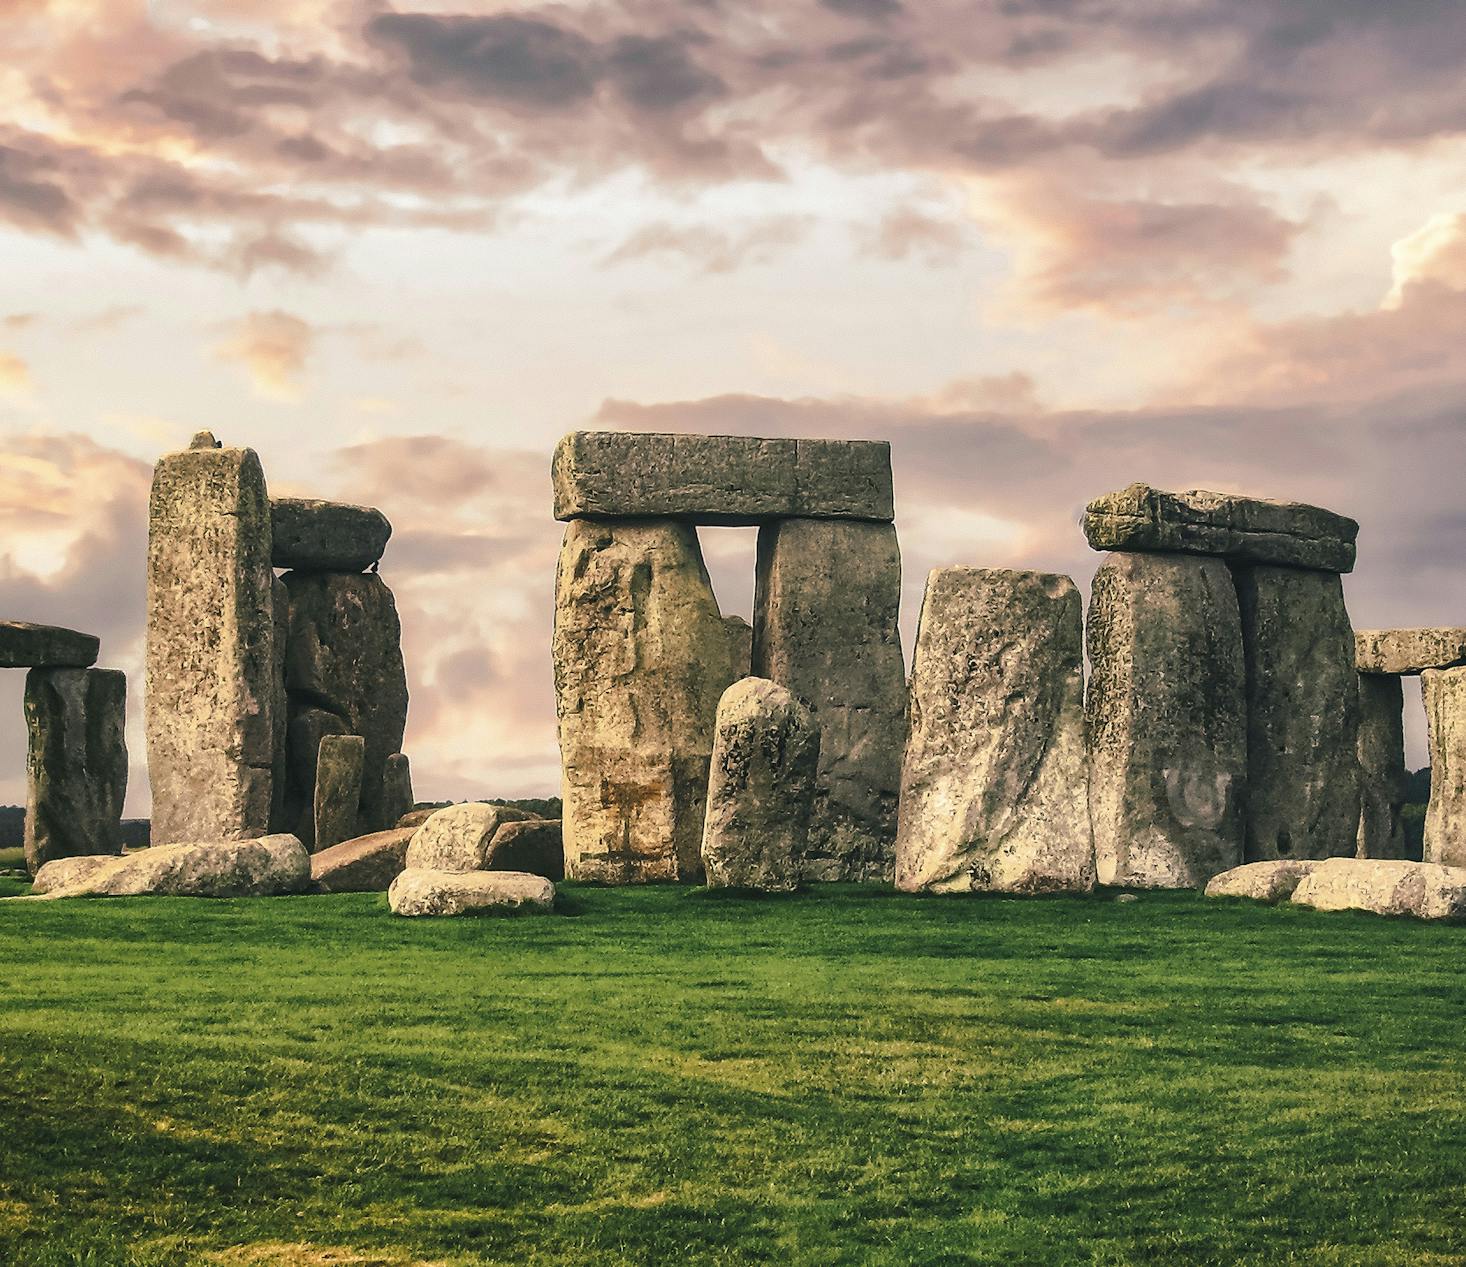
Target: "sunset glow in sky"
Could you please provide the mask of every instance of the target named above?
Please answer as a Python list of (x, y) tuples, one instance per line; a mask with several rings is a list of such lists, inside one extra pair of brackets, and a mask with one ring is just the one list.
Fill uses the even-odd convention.
[[(1466, 624), (1466, 6), (1458, 0), (630, 0), (551, 5), (430, 0), (0, 0), (0, 614), (100, 632), (103, 663), (130, 671), (131, 813), (147, 811), (141, 689), (146, 495), (153, 461), (203, 427), (259, 451), (272, 491), (377, 504), (396, 526), (382, 569), (402, 612), (412, 700), (406, 744), (422, 798), (550, 794), (558, 782), (549, 651), (553, 566), (561, 530), (550, 517), (549, 456), (557, 436), (576, 426), (890, 439), (911, 637), (927, 569), (953, 563), (1093, 572), (1077, 519), (1088, 498), (1135, 480), (1313, 501), (1361, 520), (1358, 569), (1345, 583), (1355, 625)], [(702, 535), (724, 610), (750, 612), (753, 533), (720, 529)], [(24, 799), (20, 673), (1, 680), (0, 800)]]

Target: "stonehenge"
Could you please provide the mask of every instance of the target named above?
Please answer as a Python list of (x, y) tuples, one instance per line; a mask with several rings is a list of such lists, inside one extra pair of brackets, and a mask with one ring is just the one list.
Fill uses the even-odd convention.
[(322, 850), (357, 836), (358, 814), (364, 771), (365, 741), (360, 735), (324, 735), (319, 745), (313, 805), (313, 844), (315, 850)]

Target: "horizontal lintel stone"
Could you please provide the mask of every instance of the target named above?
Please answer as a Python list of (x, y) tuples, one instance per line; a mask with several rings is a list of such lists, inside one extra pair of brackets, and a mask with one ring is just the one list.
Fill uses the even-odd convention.
[(889, 446), (884, 440), (772, 439), (755, 437), (612, 432), (571, 432), (557, 445), (552, 470), (556, 519), (660, 517), (714, 525), (754, 525), (782, 518), (836, 518), (889, 522), (894, 516)]
[(99, 637), (60, 627), (14, 621), (0, 621), (0, 668), (86, 668), (96, 663), (99, 651)]
[(364, 506), (315, 499), (272, 498), (270, 503), (272, 527), (272, 563), (275, 568), (320, 571), (363, 572), (381, 559), (392, 531), (391, 524), (380, 510)]
[(1359, 630), (1355, 632), (1356, 669), (1361, 673), (1392, 675), (1417, 675), (1428, 669), (1442, 669), (1466, 664), (1466, 627), (1430, 627), (1421, 628)]

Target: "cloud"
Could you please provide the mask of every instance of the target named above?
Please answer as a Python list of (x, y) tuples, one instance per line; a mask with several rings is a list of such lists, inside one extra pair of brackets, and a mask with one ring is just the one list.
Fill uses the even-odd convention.
[(0, 351), (0, 394), (22, 394), (28, 392), (32, 385), (28, 364), (16, 355)]
[(799, 242), (813, 226), (810, 217), (779, 215), (724, 230), (708, 224), (679, 225), (660, 221), (646, 225), (632, 234), (602, 259), (602, 265), (616, 265), (650, 257), (680, 257), (710, 274), (730, 272), (747, 264), (767, 262), (785, 248)]
[(1418, 230), (1393, 244), (1391, 251), (1393, 260), (1392, 287), (1381, 306), (1397, 310), (1404, 304), (1407, 288), (1420, 283), (1438, 283), (1457, 291), (1466, 291), (1466, 214), (1441, 212), (1431, 216)]
[(221, 360), (242, 365), (248, 372), (255, 390), (262, 396), (288, 401), (298, 398), (307, 361), (315, 343), (315, 331), (305, 320), (283, 311), (253, 312), (228, 327), (227, 337), (214, 347), (215, 355)]

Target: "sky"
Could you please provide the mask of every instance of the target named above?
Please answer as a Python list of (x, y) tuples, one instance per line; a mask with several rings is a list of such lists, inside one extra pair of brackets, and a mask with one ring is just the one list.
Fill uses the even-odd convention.
[[(381, 572), (399, 600), (412, 699), (406, 744), (422, 799), (552, 794), (558, 779), (549, 641), (558, 525), (552, 520), (548, 459), (561, 433), (594, 428), (889, 439), (892, 447), (908, 653), (928, 569), (952, 564), (1060, 570), (1086, 585), (1097, 562), (1078, 526), (1086, 500), (1136, 480), (1315, 502), (1360, 520), (1359, 562), (1345, 589), (1356, 627), (1466, 623), (1466, 5), (1448, 0), (672, 0), (475, 3), (462, 0), (0, 0), (0, 614), (100, 633), (103, 663), (129, 671), (130, 813), (147, 813), (141, 682), (146, 494), (154, 461), (202, 428), (259, 452), (272, 492), (376, 504), (395, 524)], [(750, 614), (753, 532), (705, 529), (704, 547), (724, 611)], [(23, 674), (0, 678), (1, 801), (24, 799)], [(1407, 705), (1413, 761), (1424, 763), (1418, 709)]]

